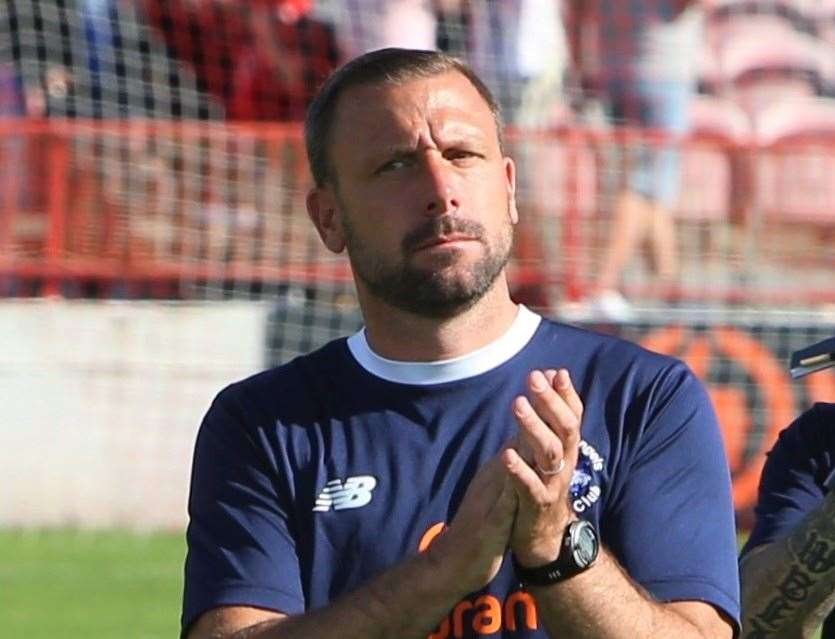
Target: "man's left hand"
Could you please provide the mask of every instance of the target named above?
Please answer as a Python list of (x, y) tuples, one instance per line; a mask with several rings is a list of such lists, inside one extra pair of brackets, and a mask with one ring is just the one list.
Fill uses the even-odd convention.
[(516, 446), (507, 448), (503, 453), (503, 462), (518, 494), (519, 504), (511, 540), (511, 548), (518, 562), (526, 567), (536, 567), (552, 562), (558, 557), (564, 530), (569, 523), (576, 519), (569, 502), (569, 489), (578, 457), (583, 405), (571, 382), (567, 370), (532, 371), (528, 378), (529, 397), (519, 395), (514, 401), (512, 409), (520, 428), (520, 433)]

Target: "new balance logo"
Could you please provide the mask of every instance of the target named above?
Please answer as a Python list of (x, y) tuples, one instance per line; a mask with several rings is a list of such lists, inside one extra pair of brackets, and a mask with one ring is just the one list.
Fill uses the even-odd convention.
[(366, 505), (372, 500), (372, 492), (377, 484), (376, 478), (368, 475), (348, 477), (344, 482), (338, 479), (329, 481), (316, 499), (316, 504), (313, 509), (314, 512), (326, 512), (331, 510), (335, 511), (358, 508)]

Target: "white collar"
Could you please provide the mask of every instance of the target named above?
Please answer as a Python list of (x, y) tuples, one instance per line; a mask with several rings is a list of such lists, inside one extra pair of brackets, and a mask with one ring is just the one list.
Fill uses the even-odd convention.
[(502, 364), (514, 356), (529, 342), (539, 325), (542, 317), (519, 304), (519, 310), (511, 326), (502, 336), (490, 343), (472, 352), (450, 359), (427, 362), (396, 361), (384, 358), (373, 352), (367, 341), (364, 328), (348, 338), (347, 342), (349, 350), (358, 363), (371, 374), (389, 381), (403, 384), (426, 385), (456, 381), (484, 373)]

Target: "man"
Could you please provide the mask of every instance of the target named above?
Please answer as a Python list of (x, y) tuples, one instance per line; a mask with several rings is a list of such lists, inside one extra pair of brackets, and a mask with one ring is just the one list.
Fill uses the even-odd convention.
[(570, 0), (572, 35), (569, 39), (576, 73), (582, 76), (584, 63), (582, 53), (588, 49), (580, 35), (592, 25), (597, 36), (594, 43), (599, 63), (598, 82), (611, 124), (643, 131), (646, 139), (627, 138), (619, 159), (625, 179), (613, 203), (613, 218), (608, 241), (591, 298), (591, 310), (612, 319), (625, 320), (631, 316), (631, 308), (619, 291), (624, 271), (645, 242), (651, 250), (650, 261), (657, 284), (669, 285), (678, 273), (678, 251), (672, 210), (677, 202), (680, 178), (680, 154), (675, 144), (689, 129), (690, 101), (695, 94), (701, 45), (700, 10), (697, 0)]
[[(760, 639), (771, 637), (786, 639), (812, 637), (828, 614), (820, 639), (835, 639), (835, 615), (830, 614), (835, 606), (835, 403), (817, 403), (784, 430), (768, 456), (762, 475), (756, 512), (756, 524), (741, 556), (744, 637)], [(835, 364), (835, 336), (793, 355), (792, 373), (795, 378)]]
[(505, 270), (516, 220), (514, 162), (503, 154), (497, 106), (483, 83), (463, 63), (436, 52), (387, 49), (363, 55), (333, 74), (311, 106), (305, 127), (309, 158), (316, 185), (307, 198), (310, 216), (327, 248), (349, 253), (366, 329), (224, 390), (203, 422), (195, 448), (182, 629), (189, 638), (468, 637), (729, 638), (736, 627), (738, 588), (729, 476), (715, 418), (703, 388), (681, 363), (621, 341), (549, 322), (510, 301)]

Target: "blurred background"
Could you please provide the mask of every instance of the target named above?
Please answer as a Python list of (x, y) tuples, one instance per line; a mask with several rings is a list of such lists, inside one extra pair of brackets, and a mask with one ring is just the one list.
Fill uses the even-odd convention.
[(103, 0), (8, 0), (0, 5), (0, 401), (0, 625), (13, 637), (168, 637), (177, 635), (190, 460), (196, 429), (213, 396), (226, 384), (358, 329), (361, 323), (348, 265), (322, 248), (303, 210), (308, 176), (300, 126), (307, 103), (328, 71), (352, 56), (384, 46), (439, 48), (468, 60), (498, 96), (506, 125), (508, 152), (518, 160), (520, 222), (511, 275), (514, 297), (550, 317), (617, 334), (685, 360), (708, 386), (720, 419), (732, 470), (740, 534), (749, 527), (763, 457), (782, 428), (814, 401), (835, 401), (835, 372), (829, 370), (793, 383), (786, 370), (789, 352), (835, 333), (835, 2), (828, 0)]

